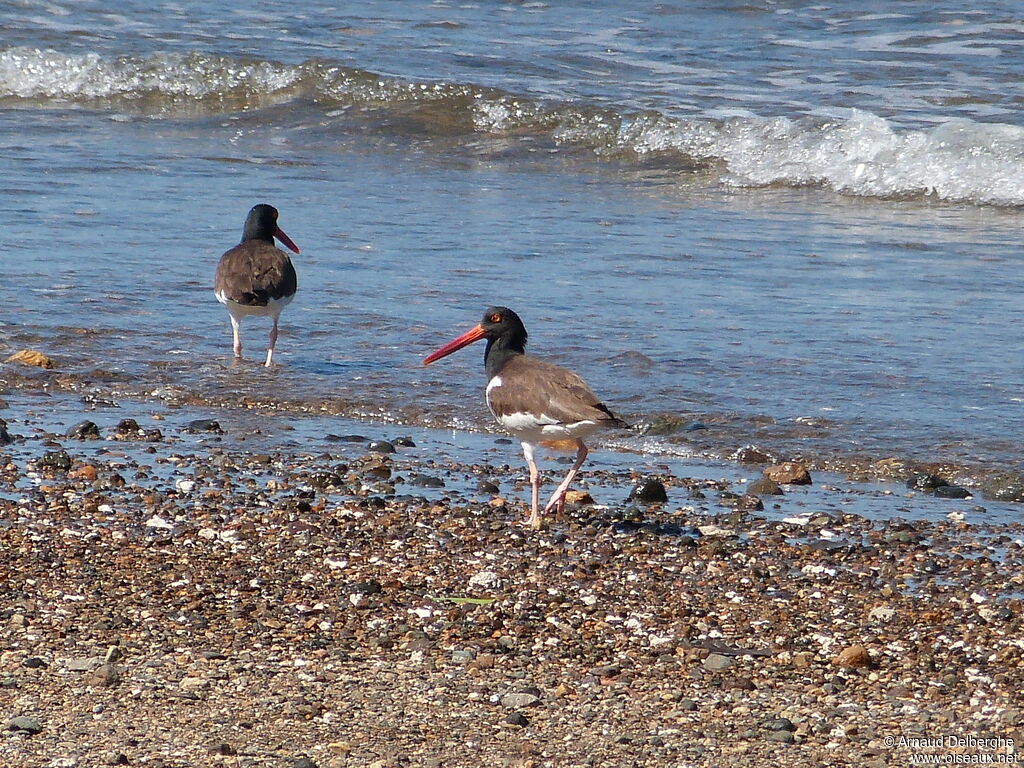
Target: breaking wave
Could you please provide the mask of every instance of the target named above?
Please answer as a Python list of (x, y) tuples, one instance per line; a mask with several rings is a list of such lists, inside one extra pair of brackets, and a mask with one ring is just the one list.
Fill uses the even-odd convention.
[(692, 169), (713, 170), (724, 184), (749, 187), (772, 185), (820, 186), (851, 195), (896, 198), (928, 196), (938, 200), (1002, 206), (1024, 206), (1024, 128), (959, 119), (920, 129), (900, 128), (896, 123), (865, 111), (851, 110), (830, 118), (763, 117), (752, 114), (724, 119), (701, 116), (678, 118), (652, 111), (632, 112), (578, 103), (552, 103), (473, 84), (401, 80), (315, 58), (297, 65), (194, 53), (106, 59), (96, 54), (71, 54), (27, 48), (0, 50), (0, 103), (47, 106), (64, 102), (79, 103), (98, 109), (129, 109), (157, 116), (197, 110), (207, 114), (257, 109), (303, 99), (322, 106), (328, 116), (341, 106), (404, 115), (429, 135), (533, 136), (559, 147), (584, 149), (602, 158), (661, 160), (685, 173)]

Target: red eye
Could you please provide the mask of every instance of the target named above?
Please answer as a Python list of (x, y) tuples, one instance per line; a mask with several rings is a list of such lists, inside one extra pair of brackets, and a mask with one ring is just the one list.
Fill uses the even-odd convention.
[(503, 317), (499, 314), (496, 313), (490, 316), (490, 322), (494, 323), (496, 324), (501, 322)]

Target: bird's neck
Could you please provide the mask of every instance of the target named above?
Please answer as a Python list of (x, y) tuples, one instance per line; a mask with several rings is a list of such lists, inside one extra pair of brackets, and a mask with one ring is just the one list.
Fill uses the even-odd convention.
[(253, 224), (247, 224), (243, 232), (242, 242), (253, 241), (260, 241), (274, 244), (274, 230), (262, 225), (258, 222)]
[(484, 355), (485, 367), (488, 380), (499, 374), (503, 367), (514, 357), (525, 354), (525, 343), (507, 336), (503, 336), (496, 339), (489, 339)]

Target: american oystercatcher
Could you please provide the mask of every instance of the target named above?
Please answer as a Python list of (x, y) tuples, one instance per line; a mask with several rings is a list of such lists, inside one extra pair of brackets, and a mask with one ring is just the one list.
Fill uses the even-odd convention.
[(265, 365), (271, 368), (278, 335), (278, 321), (282, 310), (293, 298), (297, 289), (297, 276), (289, 256), (274, 244), (275, 237), (296, 254), (300, 253), (299, 249), (277, 225), (279, 214), (277, 209), (267, 204), (258, 204), (251, 209), (246, 219), (241, 242), (223, 254), (217, 266), (214, 283), (214, 291), (218, 300), (228, 308), (233, 331), (233, 349), (236, 358), (241, 358), (242, 352), (239, 330), (241, 319), (249, 315), (270, 316), (273, 322)]
[(532, 528), (540, 528), (539, 495), (539, 475), (535, 460), (536, 446), (542, 442), (568, 440), (576, 446), (576, 461), (542, 511), (548, 514), (552, 509), (563, 510), (566, 491), (588, 455), (583, 439), (604, 427), (625, 427), (625, 423), (611, 412), (594, 394), (582, 379), (574, 372), (525, 354), (527, 332), (521, 319), (514, 311), (505, 307), (492, 307), (487, 310), (479, 324), (425, 358), (424, 365), (429, 364), (481, 339), (487, 340), (484, 358), (487, 377), (486, 402), (497, 421), (521, 443), (529, 469), (532, 494), (532, 510), (528, 522)]

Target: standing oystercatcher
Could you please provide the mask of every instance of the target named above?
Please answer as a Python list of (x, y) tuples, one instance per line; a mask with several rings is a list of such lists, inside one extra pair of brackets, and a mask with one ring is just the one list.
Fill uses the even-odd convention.
[(482, 321), (471, 330), (442, 347), (424, 359), (424, 364), (429, 364), (481, 339), (487, 339), (484, 361), (487, 375), (486, 400), (489, 408), (499, 423), (521, 443), (529, 468), (532, 493), (532, 511), (528, 523), (534, 528), (540, 528), (541, 515), (538, 510), (539, 494), (539, 476), (535, 460), (536, 445), (553, 440), (571, 440), (577, 448), (576, 461), (543, 510), (545, 514), (553, 509), (562, 510), (566, 492), (589, 452), (582, 440), (603, 427), (626, 426), (594, 394), (580, 377), (571, 371), (525, 354), (527, 332), (519, 316), (507, 307), (492, 307), (486, 311)]
[(277, 225), (278, 209), (266, 204), (258, 204), (251, 209), (246, 219), (241, 242), (222, 255), (215, 274), (214, 289), (217, 299), (226, 306), (230, 315), (233, 332), (234, 357), (241, 359), (242, 351), (239, 329), (241, 319), (249, 315), (270, 316), (273, 322), (265, 366), (271, 368), (278, 334), (278, 321), (282, 310), (293, 298), (297, 289), (297, 276), (289, 256), (274, 244), (275, 237), (296, 254), (300, 253), (299, 249)]

